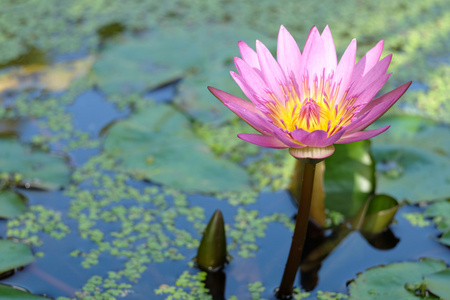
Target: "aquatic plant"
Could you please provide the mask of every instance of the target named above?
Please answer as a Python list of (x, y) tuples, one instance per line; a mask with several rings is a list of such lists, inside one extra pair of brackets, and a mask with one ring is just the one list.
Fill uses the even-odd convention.
[(311, 29), (302, 53), (294, 39), (283, 25), (279, 30), (276, 61), (265, 45), (256, 40), (256, 52), (243, 41), (239, 42), (239, 48), (242, 58), (235, 57), (234, 61), (239, 73), (231, 71), (231, 75), (251, 103), (228, 93), (212, 87), (207, 87), (226, 106), (261, 134), (237, 134), (240, 139), (263, 147), (283, 149), (289, 147), (289, 152), (294, 158), (304, 161), (304, 165), (299, 202), (299, 209), (291, 247), (287, 263), (277, 295), (281, 298), (290, 298), (293, 290), (293, 284), (301, 259), (307, 228), (313, 189), (316, 164), (335, 152), (334, 144), (345, 144), (368, 139), (380, 134), (388, 129), (389, 125), (373, 130), (364, 130), (387, 111), (403, 94), (412, 83), (408, 82), (378, 98), (374, 98), (392, 74), (386, 74), (392, 55), (387, 56), (380, 60), (384, 41), (380, 41), (355, 64), (356, 50), (356, 39), (352, 40), (338, 63), (333, 37), (327, 25), (321, 35), (316, 26)]

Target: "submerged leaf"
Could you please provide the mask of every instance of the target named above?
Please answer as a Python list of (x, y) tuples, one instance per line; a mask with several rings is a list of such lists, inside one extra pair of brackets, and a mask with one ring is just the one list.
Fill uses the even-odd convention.
[(11, 240), (0, 239), (0, 273), (6, 272), (19, 267), (24, 266), (34, 261), (34, 257), (32, 253), (29, 245), (21, 243), (11, 241)]
[(209, 148), (192, 132), (189, 122), (186, 117), (168, 105), (160, 104), (141, 111), (127, 120), (118, 122), (111, 127), (105, 140), (104, 149), (107, 155), (117, 159), (119, 167), (132, 173), (141, 178), (164, 184), (188, 192), (201, 192), (242, 191), (247, 189), (249, 177), (245, 171), (234, 163), (215, 156)]

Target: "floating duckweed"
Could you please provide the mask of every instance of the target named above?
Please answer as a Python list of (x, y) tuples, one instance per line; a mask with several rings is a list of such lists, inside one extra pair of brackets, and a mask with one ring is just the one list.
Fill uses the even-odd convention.
[(216, 153), (221, 155), (228, 156), (232, 160), (237, 162), (242, 160), (248, 156), (256, 155), (261, 151), (260, 147), (254, 145), (237, 138), (236, 137), (236, 133), (256, 133), (247, 124), (239, 120), (235, 119), (228, 124), (218, 127), (213, 127), (209, 124), (197, 124), (194, 131), (202, 138), (203, 138), (210, 148)]
[(245, 258), (256, 256), (254, 253), (259, 249), (256, 243), (257, 239), (265, 236), (265, 231), (269, 223), (277, 221), (285, 225), (290, 229), (293, 230), (293, 224), (289, 217), (279, 213), (274, 213), (273, 215), (260, 217), (258, 209), (249, 211), (239, 206), (237, 215), (235, 217), (235, 221), (234, 228), (227, 228), (227, 235), (233, 238), (233, 242), (228, 245), (228, 250), (238, 249), (238, 255)]
[[(117, 273), (109, 272), (108, 274), (109, 278), (104, 279), (97, 275), (91, 277), (83, 287), (81, 292), (76, 292), (76, 296), (79, 298), (89, 300), (98, 300), (100, 299), (105, 300), (112, 299), (116, 299), (116, 297), (125, 297), (130, 293), (131, 289), (131, 284), (122, 282), (118, 284), (116, 280), (120, 280), (122, 276), (117, 276)], [(56, 300), (65, 300), (69, 298), (60, 297)]]
[(61, 215), (59, 212), (44, 208), (42, 205), (34, 205), (36, 206), (31, 206), (29, 211), (12, 220), (8, 221), (8, 226), (7, 237), (16, 237), (37, 246), (42, 245), (41, 239), (36, 234), (40, 232), (43, 232), (58, 240), (64, 238), (70, 231), (69, 227), (64, 223), (62, 221)]
[(294, 288), (294, 299), (297, 300), (301, 300), (310, 296), (310, 293), (308, 292), (303, 292), (298, 288), (296, 288), (298, 287)]
[(324, 292), (319, 290), (317, 293), (317, 299), (324, 300), (335, 300), (348, 299), (348, 295), (342, 294), (343, 293), (328, 292)]
[(403, 213), (402, 216), (403, 217), (410, 222), (412, 226), (425, 227), (430, 225), (430, 223), (427, 219), (426, 221), (425, 218), (423, 214), (421, 213)]
[(161, 285), (158, 289), (154, 290), (156, 295), (166, 294), (170, 295), (165, 300), (178, 299), (191, 299), (212, 300), (212, 297), (208, 293), (208, 289), (205, 288), (205, 284), (203, 282), (206, 278), (206, 272), (199, 272), (196, 274), (190, 274), (189, 271), (184, 271), (176, 281), (175, 286), (170, 286), (166, 284)]
[(227, 192), (218, 194), (216, 198), (221, 199), (227, 198), (228, 199), (228, 203), (233, 206), (242, 205), (246, 205), (254, 203), (256, 203), (258, 195), (258, 192), (250, 190), (243, 192), (239, 193), (235, 192)]
[(261, 282), (257, 281), (256, 282), (250, 283), (248, 285), (248, 289), (251, 295), (252, 299), (253, 300), (266, 300), (263, 298), (261, 298), (260, 294), (264, 292), (265, 288), (262, 284)]
[(290, 183), (292, 172), (295, 162), (292, 158), (282, 151), (268, 151), (260, 159), (252, 162), (247, 168), (248, 172), (252, 175), (252, 181), (258, 190), (273, 190), (287, 189)]

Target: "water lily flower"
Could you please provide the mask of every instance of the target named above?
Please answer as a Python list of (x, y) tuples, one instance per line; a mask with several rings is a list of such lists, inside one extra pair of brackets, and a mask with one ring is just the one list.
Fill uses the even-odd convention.
[(250, 143), (269, 148), (289, 148), (289, 152), (296, 158), (321, 159), (328, 157), (334, 152), (334, 144), (350, 143), (371, 138), (387, 130), (389, 126), (373, 130), (363, 130), (387, 111), (403, 94), (412, 82), (408, 82), (378, 98), (374, 98), (392, 74), (386, 74), (392, 55), (387, 56), (380, 60), (384, 42), (383, 40), (370, 50), (355, 64), (356, 50), (356, 40), (352, 40), (338, 63), (333, 38), (327, 25), (321, 35), (316, 27), (312, 28), (307, 39), (302, 54), (294, 38), (282, 25), (278, 34), (277, 56), (276, 60), (261, 41), (256, 41), (256, 52), (243, 41), (239, 42), (239, 48), (242, 58), (234, 58), (238, 73), (231, 71), (231, 75), (250, 102), (228, 93), (212, 87), (207, 87), (219, 100), (261, 134), (239, 134), (238, 137)]

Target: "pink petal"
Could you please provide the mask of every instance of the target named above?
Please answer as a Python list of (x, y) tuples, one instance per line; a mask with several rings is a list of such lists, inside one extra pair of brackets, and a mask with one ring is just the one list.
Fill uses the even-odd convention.
[(290, 33), (286, 29), (285, 27), (281, 25), (278, 36), (277, 49), (277, 61), (287, 77), (299, 76), (300, 70), (300, 63), (301, 53), (299, 48), (296, 42)]
[(353, 132), (362, 130), (366, 128), (379, 118), (404, 94), (411, 84), (413, 82), (407, 82), (401, 86), (375, 99), (370, 102), (361, 110), (357, 116), (358, 119), (353, 122), (347, 128), (347, 132), (351, 133)]
[(329, 25), (327, 25), (321, 35), (324, 46), (325, 54), (325, 59), (327, 60), (326, 65), (327, 65), (329, 69), (327, 70), (336, 70), (337, 65), (337, 61), (336, 52), (334, 41), (330, 30), (328, 26)]
[(292, 136), (294, 139), (307, 146), (313, 147), (317, 147), (319, 143), (320, 143), (327, 138), (327, 132), (322, 130), (318, 130), (311, 132), (309, 132), (301, 128), (292, 131)]
[(270, 133), (271, 131), (265, 123), (260, 116), (260, 113), (255, 106), (251, 103), (233, 95), (228, 93), (212, 87), (208, 87), (211, 93), (215, 96), (221, 101), (231, 110), (255, 129), (260, 132), (266, 133)]
[(359, 80), (354, 82), (351, 87), (349, 92), (349, 96), (358, 95), (370, 86), (372, 85), (372, 83), (385, 74), (388, 68), (391, 61), (392, 55), (390, 54), (377, 63), (366, 75)]
[(342, 57), (336, 70), (335, 76), (333, 81), (340, 84), (339, 90), (337, 98), (337, 101), (341, 101), (344, 94), (348, 90), (351, 80), (355, 63), (356, 51), (357, 44), (354, 38), (347, 48)]
[(284, 144), (280, 141), (280, 140), (273, 136), (268, 135), (250, 134), (238, 134), (238, 137), (243, 140), (259, 146), (270, 148), (280, 149), (285, 148), (289, 148)]
[[(316, 77), (320, 78), (326, 66), (326, 61), (324, 60), (325, 54), (324, 44), (319, 32), (317, 28), (313, 27), (310, 32), (305, 44), (303, 52), (300, 61), (301, 68), (300, 71), (300, 76), (303, 76), (307, 73), (310, 79), (310, 85), (312, 82)], [(302, 81), (302, 77), (297, 80)]]
[(386, 126), (375, 130), (359, 131), (348, 134), (346, 134), (340, 139), (336, 142), (334, 143), (339, 144), (351, 143), (363, 140), (369, 139), (382, 133), (387, 130), (390, 126)]
[[(244, 79), (240, 75), (233, 72), (233, 71), (229, 71), (231, 76), (238, 85), (243, 92), (251, 102), (255, 105), (259, 104), (258, 103), (258, 97), (256, 97), (257, 94), (252, 87), (248, 85)], [(255, 88), (257, 87), (256, 85)]]
[[(262, 77), (257, 73), (255, 69), (254, 69), (243, 60), (235, 56), (235, 64), (240, 76), (236, 76), (234, 72), (229, 72), (233, 78), (241, 88), (248, 98), (254, 102), (253, 94), (257, 94), (261, 96), (267, 96), (267, 85)], [(245, 83), (245, 86), (242, 84), (239, 82)], [(238, 80), (235, 79), (238, 78)]]
[(258, 111), (255, 106), (255, 105), (248, 101), (242, 99), (236, 96), (216, 88), (209, 86), (208, 85), (208, 90), (217, 98), (222, 102), (225, 104), (232, 104), (237, 105), (253, 113), (258, 113)]
[(289, 147), (300, 148), (305, 147), (294, 140), (294, 139), (289, 136), (288, 135), (284, 130), (276, 126), (269, 122), (267, 124), (269, 127), (271, 131), (272, 136), (273, 135), (283, 143)]
[(357, 105), (363, 104), (362, 105), (366, 104), (372, 100), (377, 94), (385, 84), (392, 74), (393, 73), (388, 73), (390, 74), (386, 74), (382, 75), (376, 79), (359, 94), (355, 103)]
[(295, 130), (291, 133), (293, 138), (303, 144), (309, 147), (325, 147), (331, 145), (337, 141), (346, 131), (342, 129), (338, 132), (329, 137), (327, 132), (322, 130), (317, 130), (309, 132), (301, 128)]
[(244, 42), (240, 41), (238, 44), (241, 56), (244, 61), (253, 68), (261, 69), (260, 68), (258, 58), (256, 52)]
[(262, 133), (266, 134), (270, 134), (273, 132), (272, 131), (262, 117), (259, 112), (257, 113), (250, 111), (243, 107), (233, 103), (224, 103), (225, 107), (226, 106), (256, 130)]
[(353, 74), (353, 78), (352, 81), (358, 80), (366, 74), (371, 69), (377, 64), (381, 56), (382, 50), (383, 50), (384, 42), (382, 39), (381, 41), (377, 43), (377, 45), (367, 52), (358, 62), (355, 66)]
[(286, 85), (286, 78), (284, 73), (281, 68), (265, 45), (258, 41), (257, 40), (256, 45), (257, 53), (259, 61), (264, 78), (264, 80), (271, 90), (282, 103), (284, 103), (284, 94), (282, 93), (280, 85)]

